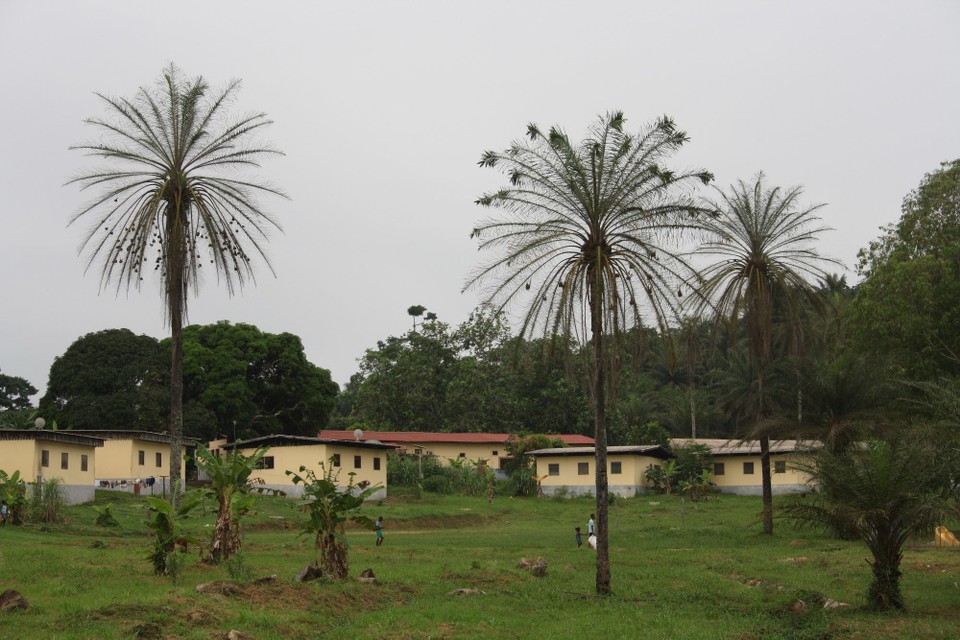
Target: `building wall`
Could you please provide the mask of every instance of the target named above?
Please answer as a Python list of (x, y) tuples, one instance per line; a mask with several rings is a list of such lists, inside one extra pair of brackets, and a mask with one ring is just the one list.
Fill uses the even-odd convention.
[(508, 456), (505, 443), (458, 443), (436, 442), (427, 442), (415, 444), (406, 444), (409, 453), (415, 453), (415, 447), (420, 446), (437, 457), (441, 465), (448, 466), (450, 459), (459, 459), (461, 452), (465, 454), (465, 460), (472, 461), (481, 459), (486, 461), (488, 465), (495, 469), (499, 469), (499, 458)]
[[(287, 469), (297, 473), (301, 465), (309, 469), (319, 476), (323, 473), (319, 465), (321, 461), (327, 466), (331, 457), (339, 455), (340, 465), (332, 467), (338, 472), (337, 485), (345, 488), (350, 479), (349, 474), (354, 471), (353, 485), (366, 481), (372, 485), (378, 484), (382, 486), (369, 499), (381, 499), (387, 496), (386, 486), (387, 450), (324, 444), (270, 447), (264, 459), (265, 468), (258, 469), (251, 477), (262, 481), (262, 487), (281, 491), (290, 496), (302, 496), (302, 486), (293, 484), (291, 477), (286, 474)], [(255, 447), (239, 450), (245, 456), (251, 455), (256, 451)], [(379, 459), (380, 470), (374, 469), (374, 459)], [(355, 456), (359, 456), (359, 468), (355, 467)]]
[[(719, 491), (747, 495), (762, 495), (762, 476), (760, 455), (748, 455), (714, 456), (712, 460), (711, 479)], [(774, 494), (790, 493), (809, 490), (810, 488), (806, 483), (808, 476), (802, 473), (792, 466), (789, 454), (771, 454), (771, 483)], [(784, 462), (786, 471), (780, 473), (775, 472), (776, 462)], [(753, 473), (749, 474), (744, 472), (744, 463), (753, 463)], [(716, 464), (724, 464), (724, 474), (718, 475), (714, 471)]]
[[(541, 479), (541, 489), (544, 495), (554, 495), (565, 488), (568, 495), (592, 495), (595, 491), (595, 458), (591, 453), (580, 456), (547, 456), (536, 458), (537, 477)], [(660, 464), (660, 460), (646, 456), (612, 454), (608, 456), (608, 492), (624, 497), (633, 497), (648, 491), (648, 484), (644, 475), (650, 464)], [(558, 475), (549, 475), (549, 468), (552, 463), (558, 465)], [(620, 463), (620, 474), (613, 473), (614, 463)], [(586, 464), (585, 474), (581, 474), (581, 464)]]
[[(97, 455), (96, 478), (97, 482), (127, 481), (123, 485), (113, 488), (134, 491), (133, 481), (137, 479), (144, 480), (151, 476), (156, 478), (156, 487), (162, 486), (162, 476), (169, 476), (170, 445), (166, 443), (131, 439), (119, 439), (115, 440), (106, 440), (103, 447), (99, 449)], [(186, 462), (184, 458), (181, 462), (181, 478), (186, 476)], [(140, 463), (140, 452), (143, 452), (143, 464)], [(158, 453), (160, 464), (156, 464)]]
[[(4, 441), (0, 447), (0, 467), (9, 474), (19, 470), (23, 480), (28, 483), (40, 480), (59, 479), (66, 504), (77, 504), (94, 501), (94, 488), (96, 447), (45, 440), (23, 440), (21, 441)], [(46, 451), (48, 466), (42, 466), (43, 452)], [(86, 455), (86, 471), (82, 470), (82, 457)], [(66, 469), (63, 468), (64, 454), (66, 455)]]
[(28, 483), (36, 481), (39, 465), (39, 449), (35, 440), (9, 440), (0, 443), (0, 468), (10, 476), (16, 471), (20, 472), (21, 479)]

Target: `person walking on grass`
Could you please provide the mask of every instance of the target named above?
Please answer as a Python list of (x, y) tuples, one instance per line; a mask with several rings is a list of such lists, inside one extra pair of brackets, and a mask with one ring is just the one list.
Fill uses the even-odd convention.
[(376, 546), (378, 547), (382, 545), (383, 541), (383, 520), (382, 516), (378, 516), (377, 520), (375, 521), (376, 539)]
[(576, 540), (577, 548), (579, 549), (582, 545), (583, 541), (580, 527), (576, 527), (575, 529), (576, 535)]
[(596, 535), (595, 526), (595, 519), (594, 521), (595, 515), (590, 513), (590, 517), (588, 521), (587, 528), (587, 532), (588, 536)]
[(5, 526), (6, 524), (9, 512), (8, 505), (4, 499), (0, 505), (0, 526)]

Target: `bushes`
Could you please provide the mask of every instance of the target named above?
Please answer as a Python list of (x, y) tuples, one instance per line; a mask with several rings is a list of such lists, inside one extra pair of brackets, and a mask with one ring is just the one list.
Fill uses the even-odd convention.
[[(476, 496), (486, 495), (489, 484), (487, 468), (478, 461), (469, 461), (461, 459), (451, 460), (449, 466), (442, 466), (436, 456), (426, 455), (422, 457), (415, 455), (391, 453), (388, 459), (388, 484), (419, 487), (426, 491), (438, 494)], [(423, 481), (419, 480), (421, 466), (423, 471)]]

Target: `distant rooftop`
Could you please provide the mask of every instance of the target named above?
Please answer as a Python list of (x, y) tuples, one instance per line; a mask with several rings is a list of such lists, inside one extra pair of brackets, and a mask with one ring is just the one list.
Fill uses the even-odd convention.
[[(676, 438), (671, 440), (671, 445), (675, 448), (696, 444), (708, 447), (712, 455), (716, 456), (733, 455), (760, 455), (760, 444), (758, 440), (718, 439), (704, 439)], [(819, 446), (819, 442), (811, 441), (785, 440), (770, 440), (770, 452), (775, 454), (792, 453), (805, 450)]]
[[(452, 433), (430, 432), (364, 431), (361, 440), (372, 440), (402, 444), (447, 443), (478, 444), (505, 444), (515, 434), (499, 433)], [(547, 437), (560, 440), (569, 446), (586, 445), (593, 446), (594, 439), (580, 435), (556, 435), (548, 434)], [(355, 440), (354, 432), (350, 430), (323, 430), (319, 432), (318, 437), (342, 440)]]

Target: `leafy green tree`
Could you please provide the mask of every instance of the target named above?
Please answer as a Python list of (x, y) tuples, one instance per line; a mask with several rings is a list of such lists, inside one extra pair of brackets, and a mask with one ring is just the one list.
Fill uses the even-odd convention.
[(302, 534), (313, 536), (319, 555), (319, 570), (334, 580), (345, 580), (349, 574), (348, 545), (344, 529), (346, 522), (353, 522), (370, 530), (374, 529), (373, 522), (366, 516), (359, 514), (365, 500), (379, 489), (380, 485), (374, 485), (361, 489), (353, 482), (355, 474), (350, 472), (347, 485), (343, 488), (337, 485), (339, 472), (334, 470), (333, 459), (326, 463), (320, 461), (321, 475), (317, 476), (311, 469), (301, 466), (298, 473), (286, 471), (296, 485), (302, 485), (304, 499), (301, 503), (307, 510), (309, 517)]
[(707, 235), (701, 247), (702, 254), (715, 260), (703, 269), (700, 293), (718, 321), (743, 319), (750, 355), (749, 363), (755, 385), (750, 395), (755, 399), (750, 412), (754, 434), (760, 437), (764, 532), (773, 533), (773, 519), (769, 440), (772, 414), (766, 398), (765, 379), (772, 365), (777, 311), (792, 337), (798, 334), (802, 300), (816, 304), (816, 289), (811, 283), (824, 275), (820, 266), (824, 261), (812, 245), (825, 228), (820, 226), (816, 211), (824, 205), (803, 206), (798, 203), (803, 191), (799, 187), (783, 190), (766, 186), (761, 172), (751, 185), (740, 181), (727, 192), (718, 189), (721, 200), (710, 204), (717, 216), (703, 218), (703, 228)]
[(240, 439), (280, 433), (291, 435), (312, 435), (325, 426), (335, 405), (338, 388), (327, 370), (316, 366), (308, 361), (300, 338), (290, 333), (272, 334), (261, 331), (252, 325), (223, 321), (210, 325), (193, 325), (184, 329), (184, 397), (186, 405), (197, 404), (212, 415), (213, 420), (204, 425), (191, 425), (187, 433), (209, 439), (221, 433)]
[(69, 182), (99, 193), (70, 220), (95, 220), (82, 244), (89, 254), (89, 265), (100, 260), (102, 288), (116, 281), (117, 288), (140, 288), (144, 270), (159, 272), (172, 341), (169, 424), (171, 433), (170, 478), (175, 485), (180, 478), (183, 417), (183, 329), (189, 291), (198, 293), (203, 264), (232, 292), (254, 278), (251, 257), (266, 259), (263, 248), (268, 228), (279, 226), (256, 201), (257, 194), (283, 194), (236, 171), (258, 166), (262, 157), (280, 153), (252, 138), (270, 122), (262, 112), (228, 121), (227, 110), (239, 88), (239, 81), (231, 81), (224, 90), (211, 93), (204, 78), (187, 79), (171, 64), (155, 88), (142, 87), (133, 99), (113, 98), (100, 94), (112, 119), (91, 118), (86, 121), (102, 136), (100, 140), (70, 147), (106, 161), (106, 165), (81, 173)]
[(904, 547), (912, 535), (930, 532), (950, 514), (956, 514), (955, 497), (951, 491), (959, 461), (955, 449), (934, 446), (929, 439), (907, 434), (894, 442), (873, 440), (862, 446), (839, 451), (824, 447), (798, 466), (820, 490), (812, 496), (792, 500), (782, 507), (781, 514), (801, 526), (823, 527), (836, 533), (851, 531), (865, 543), (873, 557), (872, 570), (873, 578), (867, 597), (869, 604), (878, 609), (906, 609), (906, 604), (900, 589), (901, 565)]
[(231, 450), (222, 458), (213, 454), (201, 445), (197, 450), (195, 459), (198, 467), (210, 480), (205, 494), (215, 499), (217, 503), (217, 512), (209, 554), (210, 558), (215, 564), (230, 558), (240, 551), (242, 544), (240, 532), (240, 520), (254, 504), (253, 487), (250, 481), (250, 476), (256, 469), (269, 448), (265, 447), (258, 449), (250, 456), (246, 456), (236, 449)]
[(46, 417), (72, 429), (132, 429), (148, 431), (164, 430), (166, 414), (162, 407), (167, 397), (163, 387), (167, 380), (169, 366), (159, 342), (150, 336), (135, 334), (127, 329), (109, 329), (84, 335), (73, 342), (63, 355), (56, 357), (51, 367), (47, 389), (39, 404), (40, 411)]
[(17, 411), (31, 408), (30, 397), (38, 393), (37, 389), (24, 378), (14, 376), (10, 376), (0, 373), (0, 413), (11, 411)]
[(849, 312), (850, 333), (856, 349), (869, 355), (891, 357), (904, 369), (906, 377), (913, 379), (928, 379), (939, 375), (960, 373), (960, 305), (956, 304), (960, 296), (960, 159), (943, 163), (939, 169), (925, 175), (919, 186), (904, 198), (901, 217), (897, 224), (884, 227), (882, 236), (859, 253), (858, 273), (865, 278), (858, 287)]
[(377, 349), (368, 349), (360, 361), (360, 375), (356, 389), (356, 401), (357, 415), (360, 420), (378, 429), (405, 431), (427, 431), (442, 430), (446, 422), (446, 406), (448, 385), (457, 357), (457, 352), (452, 343), (448, 325), (437, 320), (423, 321), (418, 332), (411, 332), (403, 337), (391, 337), (377, 343)]
[(540, 486), (540, 478), (537, 477), (535, 459), (529, 455), (529, 452), (541, 449), (566, 447), (562, 440), (549, 437), (543, 434), (514, 434), (508, 440), (506, 446), (509, 458), (503, 470), (512, 477), (515, 495), (537, 496)]
[(499, 308), (513, 301), (527, 308), (520, 334), (558, 334), (591, 346), (589, 373), (596, 446), (596, 510), (598, 535), (596, 588), (599, 594), (611, 593), (608, 539), (607, 425), (608, 393), (616, 367), (615, 348), (620, 330), (628, 323), (639, 326), (645, 316), (661, 323), (675, 311), (677, 281), (688, 277), (688, 269), (670, 240), (701, 211), (689, 193), (696, 182), (708, 183), (712, 176), (706, 172), (675, 172), (662, 165), (689, 140), (666, 116), (634, 135), (624, 132), (624, 115), (617, 111), (599, 119), (582, 142), (575, 145), (558, 126), (545, 133), (532, 123), (527, 130), (528, 141), (518, 140), (503, 152), (485, 151), (479, 165), (501, 170), (509, 179), (509, 185), (480, 197), (477, 204), (500, 209), (503, 215), (480, 222), (472, 233), (492, 258), (471, 277), (467, 287), (487, 285), (488, 300)]

